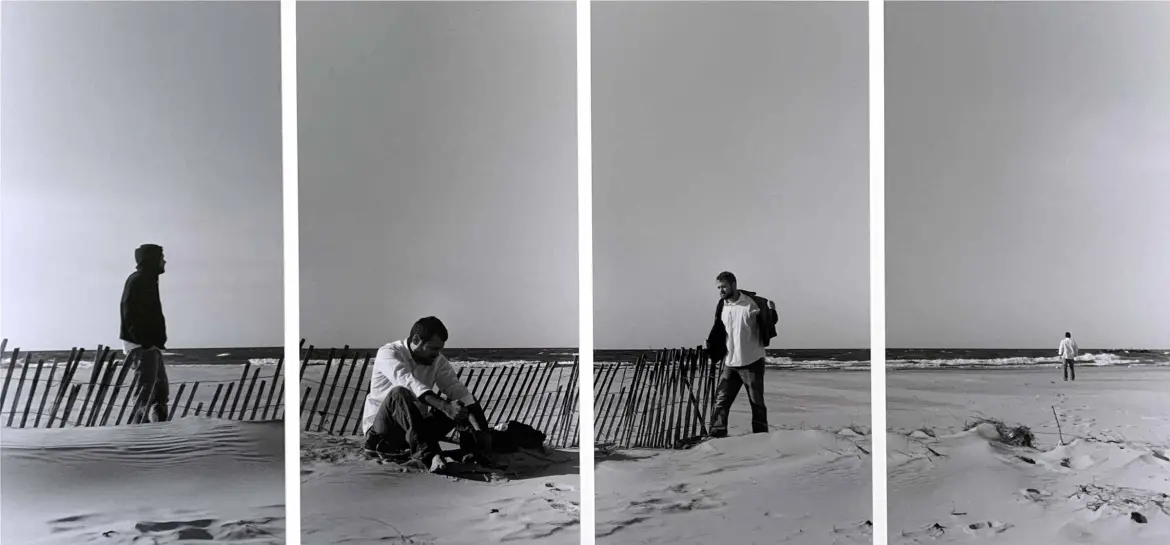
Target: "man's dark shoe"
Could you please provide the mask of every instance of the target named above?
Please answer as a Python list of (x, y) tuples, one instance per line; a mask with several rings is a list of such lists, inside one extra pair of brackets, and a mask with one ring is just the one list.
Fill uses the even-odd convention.
[(722, 438), (727, 437), (728, 433), (727, 430), (711, 430), (710, 434), (709, 434), (711, 438)]

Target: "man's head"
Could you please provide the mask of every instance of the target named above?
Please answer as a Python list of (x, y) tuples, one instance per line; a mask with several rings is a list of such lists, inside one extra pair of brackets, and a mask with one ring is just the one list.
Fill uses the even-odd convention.
[(418, 363), (425, 365), (433, 364), (442, 351), (448, 338), (448, 331), (442, 322), (437, 318), (432, 316), (419, 319), (411, 328), (408, 345), (412, 358)]
[(143, 244), (135, 250), (135, 258), (138, 270), (140, 270), (162, 274), (165, 272), (165, 266), (166, 262), (164, 257), (163, 248), (155, 244)]
[(717, 288), (722, 299), (727, 300), (733, 297), (738, 293), (736, 276), (730, 272), (725, 271), (717, 275)]
[(1071, 334), (1070, 332), (1066, 332), (1065, 335), (1066, 338), (1071, 338)]

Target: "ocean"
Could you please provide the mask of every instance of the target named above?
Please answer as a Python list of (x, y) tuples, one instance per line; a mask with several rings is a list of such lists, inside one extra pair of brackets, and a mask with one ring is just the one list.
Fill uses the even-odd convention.
[[(888, 370), (939, 369), (989, 369), (1049, 367), (1060, 365), (1053, 349), (888, 349), (886, 357)], [(200, 375), (209, 374), (220, 380), (227, 368), (239, 368), (250, 361), (254, 367), (275, 365), (284, 354), (281, 347), (254, 347), (250, 348), (209, 348), (168, 350), (165, 356), (168, 367), (189, 367), (187, 380), (201, 380)], [(869, 349), (805, 349), (801, 350), (767, 350), (769, 368), (789, 370), (818, 370), (863, 371), (869, 369)], [(577, 354), (576, 348), (452, 348), (445, 351), (448, 359), (457, 366), (470, 365), (501, 365), (538, 362), (558, 362), (569, 365)], [(1102, 349), (1084, 349), (1078, 359), (1081, 364), (1093, 366), (1170, 366), (1170, 350)], [(594, 360), (598, 363), (633, 363), (642, 353), (655, 354), (655, 349), (623, 349), (619, 350), (596, 350)], [(32, 362), (42, 359), (47, 363), (56, 358), (61, 366), (69, 355), (69, 351), (35, 352)], [(325, 365), (329, 349), (315, 349), (308, 365), (312, 366)], [(88, 349), (83, 360), (82, 369), (92, 367), (93, 349)], [(0, 361), (0, 368), (8, 366), (12, 354), (8, 350)], [(359, 352), (374, 354), (377, 348), (363, 348)]]
[[(972, 369), (1029, 369), (1060, 366), (1062, 362), (1058, 358), (1055, 348), (1041, 349), (887, 349), (887, 369), (900, 370)], [(1076, 361), (1081, 365), (1104, 367), (1141, 367), (1170, 365), (1170, 350), (1106, 349), (1082, 349)]]

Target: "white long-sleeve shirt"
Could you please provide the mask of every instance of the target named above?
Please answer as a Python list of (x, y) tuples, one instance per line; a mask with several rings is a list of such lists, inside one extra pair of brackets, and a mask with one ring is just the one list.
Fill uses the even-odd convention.
[(1067, 360), (1076, 358), (1078, 354), (1078, 347), (1074, 340), (1066, 337), (1061, 342), (1058, 349), (1058, 352), (1061, 358)]
[(446, 358), (440, 354), (432, 365), (422, 365), (415, 362), (412, 357), (406, 341), (395, 341), (380, 348), (376, 356), (371, 377), (370, 390), (364, 405), (362, 423), (363, 433), (368, 432), (371, 427), (381, 406), (392, 388), (399, 386), (405, 387), (418, 397), (427, 392), (446, 395), (448, 399), (461, 401), (468, 405), (474, 403), (474, 397), (458, 378), (454, 369)]

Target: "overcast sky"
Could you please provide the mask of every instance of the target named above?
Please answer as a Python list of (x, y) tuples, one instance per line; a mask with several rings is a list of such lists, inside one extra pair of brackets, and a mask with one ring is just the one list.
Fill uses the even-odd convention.
[(1010, 3), (895, 3), (886, 5), (887, 282), (888, 340), (889, 347), (1054, 347), (1068, 329), (1084, 348), (1170, 347), (1166, 316), (1170, 303), (1170, 213), (1170, 3)]
[(283, 330), (279, 6), (277, 2), (180, 2), (74, 3), (5, 1), (2, 7), (2, 166), (2, 335), (22, 349), (67, 349), (73, 346), (119, 345), (119, 300), (125, 279), (134, 269), (133, 249), (146, 241), (164, 246), (169, 266), (160, 287), (172, 347), (281, 346)]
[(707, 337), (717, 300), (715, 276), (724, 269), (737, 274), (740, 286), (778, 301), (779, 335), (772, 348), (869, 348), (867, 8), (865, 2), (687, 3), (600, 3), (592, 6), (595, 306), (595, 339), (598, 349), (698, 346)]
[(298, 45), (301, 332), (315, 346), (375, 346), (406, 337), (416, 318), (435, 314), (448, 325), (451, 347), (576, 347), (578, 337), (575, 13), (574, 3), (507, 3), (301, 3), (298, 7)]

